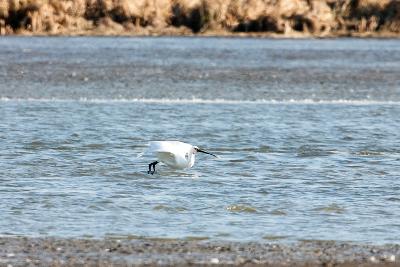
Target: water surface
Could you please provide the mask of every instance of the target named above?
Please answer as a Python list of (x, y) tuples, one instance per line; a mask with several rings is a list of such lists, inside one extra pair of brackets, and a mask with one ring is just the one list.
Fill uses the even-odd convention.
[[(305, 239), (349, 240), (376, 243), (399, 243), (400, 225), (397, 218), (400, 213), (399, 181), (400, 149), (399, 40), (283, 40), (192, 38), (1, 38), (0, 93), (0, 199), (0, 234), (8, 235), (79, 237), (134, 236), (177, 238), (198, 237), (229, 240), (276, 240), (284, 242)], [(219, 160), (200, 154), (193, 169), (176, 172), (161, 166), (155, 175), (147, 175), (147, 165), (152, 159), (147, 157), (137, 158), (149, 140), (184, 140), (219, 155)]]

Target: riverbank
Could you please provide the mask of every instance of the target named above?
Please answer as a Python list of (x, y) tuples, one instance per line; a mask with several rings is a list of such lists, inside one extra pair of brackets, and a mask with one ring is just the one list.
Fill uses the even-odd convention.
[(150, 1), (146, 0), (134, 1), (121, 0), (117, 1), (105, 0), (94, 1), (90, 0), (55, 1), (45, 0), (26, 0), (22, 1), (0, 0), (0, 35), (53, 35), (74, 36), (78, 35), (145, 36), (179, 36), (183, 35), (228, 36), (255, 36), (289, 38), (320, 37), (400, 37), (400, 2), (395, 0), (343, 0), (339, 1), (325, 0), (320, 1), (288, 0), (265, 1), (257, 0), (245, 2), (229, 0), (210, 1), (206, 0), (164, 0)]
[(306, 241), (290, 244), (258, 243), (254, 242), (248, 243), (201, 240), (179, 240), (116, 238), (108, 238), (99, 240), (85, 239), (41, 238), (14, 237), (1, 237), (0, 242), (0, 265), (9, 266), (61, 266), (148, 266), (163, 265), (176, 266), (199, 265), (209, 265), (216, 264), (234, 266), (357, 266), (400, 266), (399, 260), (400, 254), (400, 245), (362, 245), (349, 242), (319, 241)]

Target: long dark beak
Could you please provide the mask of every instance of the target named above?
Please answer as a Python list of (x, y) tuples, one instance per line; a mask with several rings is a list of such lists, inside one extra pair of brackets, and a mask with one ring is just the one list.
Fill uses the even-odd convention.
[(203, 153), (211, 155), (217, 158), (217, 156), (213, 154), (200, 149), (197, 149), (197, 151)]

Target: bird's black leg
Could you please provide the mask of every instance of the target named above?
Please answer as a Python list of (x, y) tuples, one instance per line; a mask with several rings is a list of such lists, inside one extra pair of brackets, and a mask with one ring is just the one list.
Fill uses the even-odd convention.
[(158, 161), (154, 161), (153, 164), (153, 173), (151, 174), (155, 173), (156, 169), (156, 165), (158, 164)]
[[(149, 169), (148, 174), (154, 174), (155, 170), (155, 165), (159, 163), (160, 162), (156, 161), (154, 162), (149, 164)], [(153, 171), (151, 171), (151, 166), (153, 166)]]
[(154, 162), (153, 163), (153, 170), (152, 174), (154, 174), (155, 170), (155, 166), (160, 162), (156, 161)]

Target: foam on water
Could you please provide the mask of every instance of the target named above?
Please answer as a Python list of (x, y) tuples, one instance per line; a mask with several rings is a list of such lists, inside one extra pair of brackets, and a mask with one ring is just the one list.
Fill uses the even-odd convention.
[(160, 104), (225, 104), (229, 105), (252, 104), (271, 104), (269, 105), (278, 104), (308, 105), (400, 105), (400, 101), (388, 101), (364, 99), (358, 99), (356, 100), (348, 99), (320, 100), (314, 99), (296, 99), (280, 100), (270, 99), (248, 100), (215, 99), (203, 99), (199, 98), (183, 99), (177, 98), (173, 99), (167, 98), (124, 98), (104, 99), (88, 98), (71, 99), (49, 98), (15, 98), (1, 97), (0, 101), (5, 102), (72, 102), (95, 103), (137, 103)]

